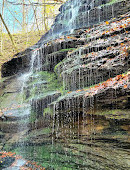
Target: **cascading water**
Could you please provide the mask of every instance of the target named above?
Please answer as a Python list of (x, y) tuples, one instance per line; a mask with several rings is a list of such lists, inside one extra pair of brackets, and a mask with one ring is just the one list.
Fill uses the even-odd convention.
[[(79, 14), (79, 10), (83, 10), (85, 5), (85, 13), (83, 24), (83, 26), (86, 22), (88, 27), (92, 22), (92, 10), (98, 1), (84, 0), (75, 0), (71, 1), (67, 1), (65, 9), (62, 8), (64, 14), (58, 17), (63, 19), (62, 25), (65, 20), (69, 19), (65, 26), (61, 25), (63, 30), (56, 32), (54, 25), (51, 33), (51, 37), (46, 38), (38, 48), (33, 50), (31, 53), (29, 68), (27, 73), (20, 76), (19, 81), (21, 81), (21, 93), (27, 92), (34, 93), (30, 98), (30, 94), (25, 94), (28, 102), (34, 110), (32, 109), (37, 115), (33, 120), (26, 119), (26, 123), (19, 127), (18, 131), (23, 127), (25, 130), (24, 134), (25, 142), (19, 145), (21, 153), (27, 158), (31, 160), (32, 159), (38, 162), (49, 169), (91, 169), (112, 169), (113, 165), (117, 170), (119, 167), (119, 157), (117, 153), (122, 153), (126, 157), (125, 145), (123, 150), (119, 149), (119, 142), (116, 147), (114, 138), (111, 140), (111, 135), (116, 136), (122, 144), (124, 144), (120, 135), (121, 132), (124, 136), (126, 132), (119, 129), (118, 135), (115, 131), (111, 133), (111, 127), (110, 123), (113, 124), (113, 120), (110, 121), (94, 116), (95, 102), (100, 99), (100, 96), (95, 98), (92, 94), (97, 92), (92, 90), (91, 85), (95, 84), (99, 81), (105, 81), (102, 74), (99, 78), (100, 71), (91, 65), (93, 61), (96, 67), (98, 55), (97, 54), (101, 50), (96, 39), (97, 37), (92, 34), (98, 29), (93, 27), (93, 29), (91, 33), (93, 37), (89, 39), (89, 34), (85, 29), (77, 30), (80, 32), (76, 36), (80, 38), (75, 40), (80, 42), (83, 38), (79, 36), (81, 32), (87, 33), (83, 35), (85, 43), (89, 45), (82, 48), (78, 43), (73, 47), (77, 47), (76, 53), (67, 55), (67, 61), (60, 60), (61, 62), (57, 72), (60, 80), (63, 80), (62, 90), (57, 89), (53, 92), (53, 88), (48, 92), (50, 85), (48, 79), (52, 79), (44, 70), (51, 70), (51, 64), (57, 65), (59, 61), (56, 56), (59, 51), (57, 51), (67, 49), (71, 42), (70, 38), (64, 37), (66, 41), (70, 41), (68, 44), (51, 41), (67, 33), (71, 34), (76, 27), (76, 24), (81, 22), (77, 18)], [(107, 9), (107, 8), (99, 6), (97, 9), (97, 22), (102, 21), (102, 10)], [(55, 97), (54, 93), (64, 93), (66, 96), (64, 101), (64, 96), (59, 96), (62, 98)], [(122, 158), (121, 168), (125, 166), (124, 162), (128, 159)], [(110, 154), (113, 153), (115, 157), (114, 162)], [(112, 5), (112, 17), (114, 14), (114, 10)], [(93, 60), (93, 52), (96, 56)], [(86, 96), (90, 91), (90, 97)], [(45, 114), (49, 114), (46, 120)], [(21, 136), (20, 143), (23, 139), (23, 136)], [(102, 139), (105, 139), (106, 143), (104, 143)], [(31, 109), (29, 115), (31, 118)], [(64, 90), (71, 90), (67, 92)], [(115, 150), (113, 152), (113, 145)], [(107, 140), (111, 141), (110, 144)], [(67, 15), (65, 11), (68, 11)], [(49, 111), (48, 109), (49, 104)]]
[[(19, 77), (18, 76), (18, 81), (21, 82), (21, 92), (20, 92), (23, 96), (21, 101), (21, 105), (25, 104), (24, 103), (24, 95), (23, 95), (26, 88), (27, 88), (27, 82), (32, 74), (34, 70), (34, 66), (36, 62), (37, 57), (39, 56), (37, 50), (36, 50), (32, 52), (31, 59), (29, 67), (29, 71), (28, 72), (23, 74)], [(30, 106), (23, 106), (25, 107), (24, 110), (24, 111), (27, 115), (26, 119), (26, 123), (21, 124), (21, 123), (19, 124), (18, 131), (19, 132), (23, 129), (25, 129), (27, 133), (29, 130), (30, 117), (31, 111)], [(22, 134), (21, 137), (19, 134), (19, 144), (20, 142), (19, 146), (24, 146), (25, 142), (24, 143), (23, 138)], [(38, 61), (37, 66), (39, 69), (40, 67), (39, 68), (40, 64)]]
[[(37, 50), (36, 50), (32, 52), (31, 57), (29, 68), (29, 71), (28, 72), (21, 75), (18, 79), (21, 83), (21, 92), (23, 95), (24, 88), (26, 87), (26, 83), (33, 72), (34, 70), (34, 66), (36, 62), (37, 58), (38, 55), (39, 57)], [(36, 68), (40, 69), (40, 67), (39, 67), (40, 65), (39, 61)]]
[(75, 21), (75, 20), (78, 14), (81, 3), (81, 2), (82, 1), (76, 0), (72, 2), (71, 9), (71, 14), (72, 12), (71, 17), (71, 18), (68, 23), (68, 28), (66, 29), (70, 30), (70, 34), (71, 32), (72, 34), (76, 24)]

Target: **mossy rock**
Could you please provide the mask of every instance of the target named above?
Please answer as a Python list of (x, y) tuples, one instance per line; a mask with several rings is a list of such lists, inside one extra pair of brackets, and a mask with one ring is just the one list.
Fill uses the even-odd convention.
[(91, 113), (91, 114), (103, 116), (107, 118), (108, 119), (123, 120), (130, 120), (130, 110), (124, 110), (116, 109), (112, 109), (114, 110), (109, 110), (99, 111), (101, 110), (94, 112)]

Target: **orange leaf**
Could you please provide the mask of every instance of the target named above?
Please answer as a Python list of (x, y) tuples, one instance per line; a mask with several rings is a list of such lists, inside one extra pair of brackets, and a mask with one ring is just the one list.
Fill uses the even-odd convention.
[(108, 21), (104, 22), (107, 24), (105, 25), (109, 25), (109, 22)]
[(128, 88), (127, 87), (127, 85), (124, 85), (124, 89)]

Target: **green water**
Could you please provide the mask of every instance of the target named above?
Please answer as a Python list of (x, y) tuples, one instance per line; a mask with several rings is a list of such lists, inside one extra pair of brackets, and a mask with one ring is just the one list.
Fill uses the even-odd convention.
[[(28, 141), (21, 146), (17, 146), (13, 151), (14, 151), (18, 154), (22, 155), (26, 159), (34, 161), (43, 166), (47, 169), (66, 170), (74, 169), (74, 170), (78, 169), (95, 170), (125, 170), (129, 169), (130, 165), (129, 147), (128, 129), (129, 125), (123, 126), (120, 122), (105, 120), (100, 119), (102, 118), (96, 118), (92, 116), (85, 118), (85, 120), (80, 120), (76, 122), (64, 123), (66, 122), (60, 122), (60, 124), (56, 123), (54, 129), (50, 128), (44, 128), (41, 130), (36, 130), (30, 133), (28, 137)], [(31, 145), (31, 141), (34, 141), (35, 144)], [(54, 132), (52, 135), (52, 130)]]

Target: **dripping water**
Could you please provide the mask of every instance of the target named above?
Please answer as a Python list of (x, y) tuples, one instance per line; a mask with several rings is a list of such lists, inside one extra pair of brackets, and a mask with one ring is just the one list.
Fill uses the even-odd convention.
[(112, 17), (114, 18), (115, 17), (114, 13), (114, 9), (113, 5), (111, 5), (112, 9)]
[(90, 11), (88, 9), (88, 27), (90, 25), (89, 20), (89, 13)]
[(98, 7), (99, 11), (99, 24), (101, 21), (101, 7)]

